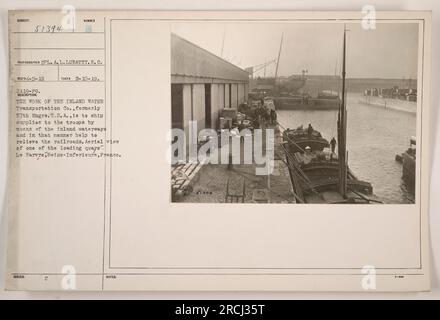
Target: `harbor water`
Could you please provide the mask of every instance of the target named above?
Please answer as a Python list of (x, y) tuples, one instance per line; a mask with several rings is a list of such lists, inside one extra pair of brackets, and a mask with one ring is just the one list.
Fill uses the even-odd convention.
[[(405, 151), (409, 146), (410, 137), (416, 135), (416, 104), (411, 112), (404, 111), (373, 105), (367, 105), (361, 102), (361, 95), (357, 93), (348, 93), (347, 102), (348, 117), (347, 138), (348, 160), (349, 166), (358, 179), (370, 182), (373, 186), (373, 190), (376, 197), (385, 203), (414, 203), (414, 196), (407, 191), (407, 187), (402, 179), (402, 165), (395, 160), (395, 156)], [(321, 132), (323, 137), (329, 140), (333, 137), (337, 138), (337, 110), (277, 110), (279, 123), (286, 128), (295, 128), (302, 125), (306, 128), (310, 122), (316, 130)]]

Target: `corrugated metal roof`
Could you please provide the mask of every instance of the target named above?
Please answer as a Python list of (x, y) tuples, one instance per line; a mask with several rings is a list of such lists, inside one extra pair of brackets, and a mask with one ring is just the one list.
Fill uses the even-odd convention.
[(171, 33), (171, 74), (176, 79), (184, 77), (209, 78), (220, 80), (231, 80), (231, 82), (249, 82), (249, 73), (227, 61), (204, 49), (175, 34)]

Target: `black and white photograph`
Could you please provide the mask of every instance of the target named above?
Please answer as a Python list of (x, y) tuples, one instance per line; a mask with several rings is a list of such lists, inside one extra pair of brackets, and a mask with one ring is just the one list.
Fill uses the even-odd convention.
[[(70, 4), (50, 9), (8, 8), (5, 22), (3, 91), (5, 180), (3, 250), (0, 254), (5, 297), (127, 297), (172, 297), (198, 295), (204, 300), (219, 297), (265, 298), (304, 297), (429, 298), (438, 296), (438, 231), (438, 209), (438, 137), (433, 130), (438, 123), (438, 13), (420, 2), (416, 5), (328, 4), (287, 10), (265, 2), (263, 8), (225, 6), (221, 9), (188, 8), (159, 10), (100, 7), (90, 10)], [(267, 316), (265, 307), (239, 303), (223, 305), (177, 302), (165, 317)]]
[(173, 23), (171, 29), (171, 191), (171, 202), (207, 203), (372, 204), (410, 204), (415, 202), (417, 167), (417, 152), (418, 84), (419, 23), (405, 21), (392, 23), (378, 21), (372, 25), (360, 20), (350, 23), (316, 21), (305, 23), (293, 21), (281, 22), (207, 22)]

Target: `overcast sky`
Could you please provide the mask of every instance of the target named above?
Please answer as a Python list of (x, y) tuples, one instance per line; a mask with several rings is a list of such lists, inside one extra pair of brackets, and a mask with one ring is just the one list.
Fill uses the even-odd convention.
[[(293, 74), (300, 74), (302, 69), (308, 69), (309, 74), (315, 74), (334, 75), (336, 68), (339, 75), (341, 70), (342, 50), (343, 24), (339, 23), (253, 23), (249, 22), (237, 23), (197, 22), (172, 24), (172, 31), (182, 37), (219, 56), (221, 55), (223, 38), (224, 42), (222, 57), (227, 60), (243, 68), (258, 65), (277, 58), (280, 45), (281, 35), (284, 34), (279, 67), (279, 75), (286, 76)], [(414, 23), (377, 23), (375, 30), (364, 30), (360, 23), (347, 24), (348, 31), (347, 36), (347, 77), (380, 78), (417, 78), (418, 24)], [(273, 76), (275, 71), (275, 63), (266, 68), (266, 76)], [(264, 68), (255, 75), (263, 76)]]

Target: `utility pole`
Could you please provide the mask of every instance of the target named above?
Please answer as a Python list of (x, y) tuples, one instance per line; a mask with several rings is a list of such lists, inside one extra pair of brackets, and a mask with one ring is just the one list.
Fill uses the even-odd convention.
[(279, 64), (281, 51), (282, 50), (283, 36), (283, 32), (281, 36), (280, 46), (278, 54), (277, 62), (276, 66), (275, 75), (275, 83), (278, 75)]
[(220, 57), (223, 57), (224, 46), (225, 38), (226, 29), (224, 29), (223, 35), (221, 48)]

